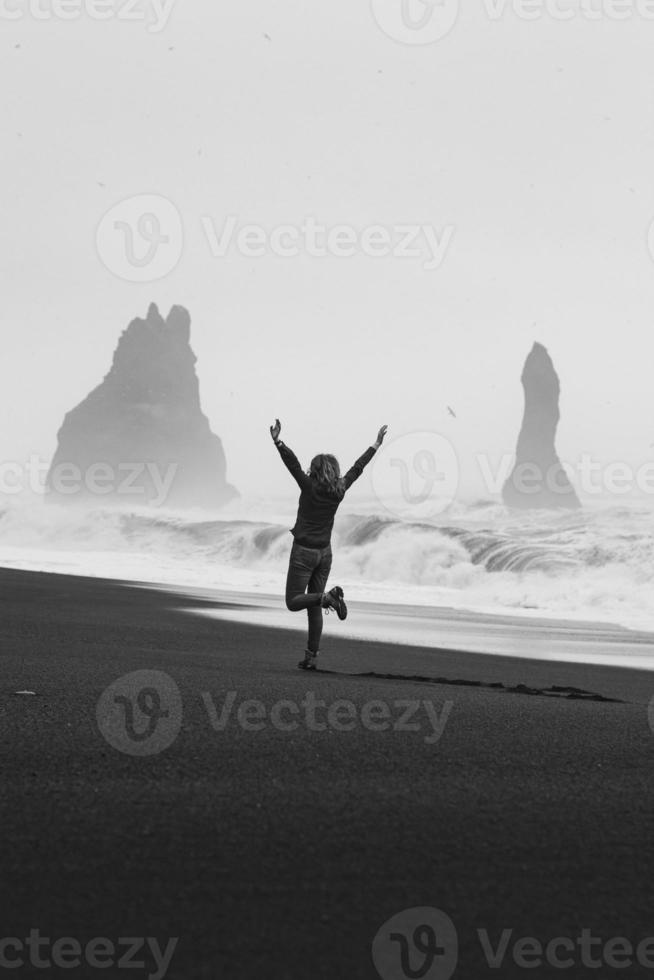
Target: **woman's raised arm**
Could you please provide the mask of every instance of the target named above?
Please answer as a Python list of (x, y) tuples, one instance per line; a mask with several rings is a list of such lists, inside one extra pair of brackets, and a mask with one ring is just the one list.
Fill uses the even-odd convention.
[(360, 477), (366, 465), (370, 462), (373, 457), (375, 452), (379, 449), (383, 441), (387, 431), (387, 426), (383, 425), (379, 431), (376, 440), (366, 451), (353, 465), (344, 476), (344, 484), (346, 490)]
[(312, 483), (310, 478), (303, 470), (299, 461), (291, 449), (279, 438), (281, 430), (281, 423), (277, 418), (275, 424), (270, 427), (270, 433), (284, 463), (289, 471), (302, 490)]

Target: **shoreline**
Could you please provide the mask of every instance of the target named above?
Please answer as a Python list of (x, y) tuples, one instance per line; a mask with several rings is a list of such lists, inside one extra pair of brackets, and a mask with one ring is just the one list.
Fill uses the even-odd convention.
[[(515, 623), (515, 635), (509, 649), (506, 640), (507, 619), (476, 613), (475, 620), (481, 640), (476, 649), (470, 633), (470, 620), (458, 610), (436, 610), (434, 619), (445, 631), (439, 644), (434, 637), (418, 631), (408, 639), (360, 636), (352, 626), (360, 612), (355, 603), (350, 617), (344, 623), (326, 615), (321, 654), (321, 667), (349, 676), (381, 674), (401, 680), (416, 678), (429, 682), (439, 678), (448, 684), (499, 685), (507, 689), (523, 685), (538, 690), (557, 686), (575, 688), (606, 697), (646, 704), (654, 691), (648, 633), (644, 656), (597, 655), (597, 640), (592, 632), (584, 636), (575, 654), (552, 656), (551, 623), (543, 621), (541, 652), (526, 648), (535, 635), (519, 621)], [(268, 605), (261, 606), (261, 595), (172, 586), (157, 583), (0, 568), (0, 577), (33, 585), (42, 581), (49, 588), (63, 588), (67, 596), (83, 591), (102, 596), (107, 589), (120, 594), (123, 602), (134, 601), (138, 610), (140, 595), (147, 604), (162, 605), (170, 615), (183, 617), (188, 629), (203, 634), (205, 629), (228, 630), (231, 635), (239, 635), (239, 631), (265, 637), (267, 647), (288, 649), (285, 666), (293, 670), (303, 654), (306, 619), (303, 613), (289, 613), (278, 596), (268, 596)], [(560, 622), (564, 643), (571, 643), (569, 633), (579, 624)], [(498, 649), (491, 649), (488, 630), (492, 624), (498, 629)], [(617, 626), (613, 646), (620, 648), (628, 629)], [(595, 625), (604, 636), (604, 624)], [(585, 658), (582, 651), (591, 649)]]
[[(341, 623), (334, 614), (324, 616), (323, 643), (344, 638), (366, 642), (437, 649), (443, 648), (486, 656), (509, 656), (526, 660), (541, 660), (654, 671), (654, 634), (614, 624), (540, 617), (525, 617), (502, 613), (490, 614), (450, 607), (433, 607), (350, 601), (348, 619)], [(179, 610), (185, 610), (184, 597), (204, 600), (209, 605), (193, 610), (197, 615), (269, 629), (293, 630), (302, 634), (306, 632), (306, 616), (302, 613), (290, 613), (285, 607), (283, 597), (270, 594), (197, 588), (156, 583), (140, 583), (141, 587), (153, 588), (180, 597)]]
[[(511, 657), (522, 660), (605, 666), (654, 672), (654, 632), (635, 629), (617, 623), (505, 612), (489, 613), (455, 607), (348, 600), (349, 615), (345, 622), (338, 622), (335, 615), (324, 616), (323, 645), (337, 639), (433, 649), (447, 649), (464, 654)], [(0, 564), (0, 570), (91, 581), (120, 583), (125, 587), (150, 589), (179, 598), (178, 610), (191, 609), (196, 616), (277, 630), (288, 630), (300, 635), (306, 632), (306, 616), (302, 613), (289, 613), (280, 594), (236, 588), (203, 588), (183, 583), (72, 574), (65, 570), (21, 569)]]
[[(499, 627), (545, 630), (555, 633), (578, 634), (603, 642), (651, 646), (654, 656), (654, 631), (616, 621), (577, 616), (567, 616), (533, 610), (501, 608), (498, 612), (456, 605), (430, 605), (426, 602), (409, 602), (401, 599), (395, 602), (378, 602), (368, 599), (348, 600), (348, 607), (363, 614), (424, 620), (443, 621)], [(249, 607), (255, 606), (268, 610), (284, 608), (283, 591), (250, 590), (246, 587), (219, 585), (206, 588), (194, 583), (131, 577), (126, 578), (112, 573), (91, 574), (66, 567), (62, 561), (62, 568), (40, 568), (28, 561), (3, 564), (0, 558), (0, 569), (44, 575), (52, 575), (109, 582), (122, 582), (126, 585), (141, 586), (193, 597), (199, 597), (220, 603), (235, 603)], [(403, 643), (402, 637), (374, 637), (384, 642)], [(281, 628), (296, 629), (295, 624), (287, 621)], [(366, 639), (366, 635), (358, 633), (357, 638)]]

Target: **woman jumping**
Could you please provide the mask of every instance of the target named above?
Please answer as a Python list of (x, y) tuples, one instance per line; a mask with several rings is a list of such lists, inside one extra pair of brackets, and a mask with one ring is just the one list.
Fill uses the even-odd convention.
[(305, 473), (293, 451), (280, 440), (281, 425), (278, 419), (269, 431), (284, 463), (298, 484), (301, 491), (296, 522), (291, 532), (294, 540), (290, 555), (285, 598), (287, 608), (292, 611), (307, 610), (309, 631), (305, 658), (297, 665), (303, 669), (315, 671), (323, 625), (323, 609), (335, 609), (340, 620), (345, 620), (347, 611), (343, 590), (339, 585), (325, 591), (332, 562), (331, 537), (335, 514), (347, 490), (363, 471), (381, 445), (386, 434), (387, 426), (382, 426), (376, 440), (342, 478), (338, 460), (331, 454), (319, 454), (312, 459), (309, 472)]

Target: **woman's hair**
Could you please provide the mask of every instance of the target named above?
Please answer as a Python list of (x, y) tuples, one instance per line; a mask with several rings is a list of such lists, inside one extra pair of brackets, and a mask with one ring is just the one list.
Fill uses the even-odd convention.
[(333, 494), (340, 496), (345, 492), (345, 487), (343, 479), (341, 478), (340, 467), (336, 458), (330, 454), (319, 454), (312, 459), (309, 474), (312, 479), (318, 488)]

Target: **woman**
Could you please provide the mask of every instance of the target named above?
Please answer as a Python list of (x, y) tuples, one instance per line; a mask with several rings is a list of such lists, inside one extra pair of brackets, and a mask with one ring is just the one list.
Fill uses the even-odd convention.
[(319, 454), (312, 459), (309, 473), (304, 472), (296, 456), (280, 439), (281, 425), (278, 419), (269, 430), (283, 461), (301, 489), (296, 523), (291, 532), (294, 538), (290, 556), (285, 596), (287, 608), (292, 611), (307, 610), (309, 631), (305, 658), (297, 665), (303, 669), (315, 671), (323, 625), (323, 610), (335, 609), (340, 620), (345, 620), (347, 612), (343, 589), (338, 585), (325, 592), (332, 561), (331, 538), (335, 514), (347, 490), (363, 471), (381, 445), (386, 434), (387, 426), (382, 426), (375, 441), (342, 478), (337, 459), (329, 454)]

